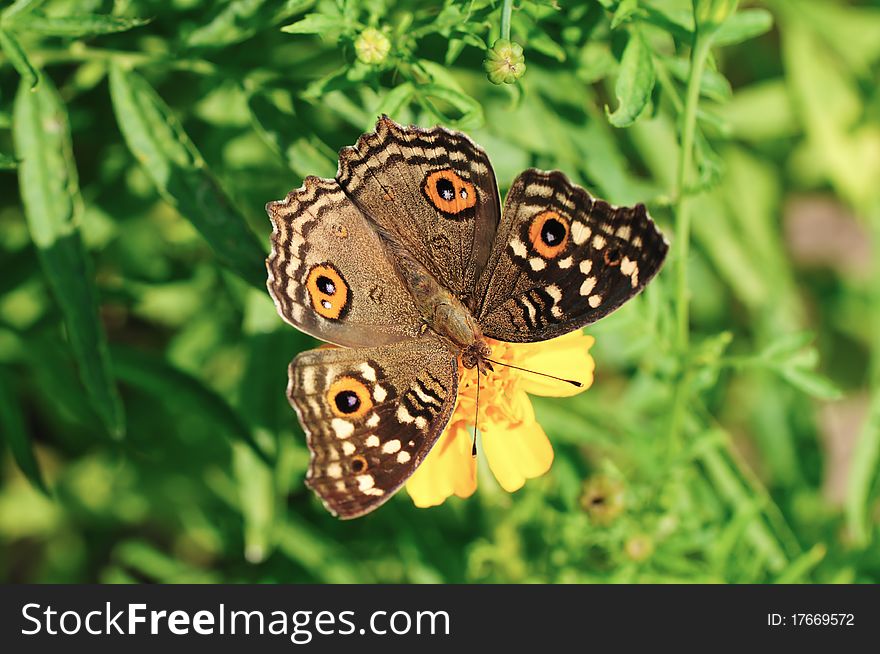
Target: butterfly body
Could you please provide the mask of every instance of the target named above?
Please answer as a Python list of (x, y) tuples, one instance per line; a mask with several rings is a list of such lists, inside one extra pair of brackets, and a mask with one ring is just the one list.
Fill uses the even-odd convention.
[(403, 249), (387, 248), (389, 259), (395, 263), (395, 267), (401, 280), (414, 300), (417, 309), (426, 327), (448, 340), (452, 346), (465, 350), (475, 347), (480, 351), (485, 343), (479, 324), (463, 301), (445, 287), (419, 263), (407, 255)]
[(669, 248), (642, 205), (618, 208), (594, 198), (559, 173), (528, 169), (512, 184), (502, 215), (495, 177), (486, 154), (463, 134), (439, 128), (403, 127), (382, 116), (374, 132), (362, 136), (354, 147), (342, 149), (336, 179), (306, 178), (303, 187), (266, 206), (273, 224), (272, 251), (267, 261), (268, 288), (282, 317), (303, 331), (342, 348), (305, 351), (291, 362), (288, 395), (304, 427), (312, 456), (306, 481), (332, 513), (347, 519), (372, 511), (394, 494), (427, 455), (449, 421), (456, 399), (460, 367), (491, 373), (489, 339), (512, 342), (542, 341), (573, 331), (604, 316), (638, 293), (658, 270)]

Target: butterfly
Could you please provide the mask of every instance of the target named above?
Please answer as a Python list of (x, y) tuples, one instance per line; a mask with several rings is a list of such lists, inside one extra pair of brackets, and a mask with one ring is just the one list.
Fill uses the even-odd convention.
[(336, 179), (307, 177), (301, 187), (265, 207), (273, 225), (267, 287), (282, 318), (302, 331), (337, 347), (324, 347), (300, 353), (289, 365), (288, 397), (304, 429), (311, 455), (305, 481), (331, 513), (341, 518), (359, 517), (383, 504), (405, 483), (434, 446), (449, 420), (456, 401), (460, 366), (487, 374), (493, 369), (488, 338), (517, 343), (550, 340), (601, 319), (641, 291), (661, 267), (669, 246), (643, 206), (617, 207), (595, 198), (558, 171), (525, 170), (512, 184), (502, 210), (494, 172), (486, 153), (462, 133), (442, 128), (404, 127), (382, 115), (374, 130), (340, 151)]

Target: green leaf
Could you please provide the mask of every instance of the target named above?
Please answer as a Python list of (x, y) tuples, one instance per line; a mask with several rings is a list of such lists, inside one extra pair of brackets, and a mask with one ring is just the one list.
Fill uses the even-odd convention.
[(766, 361), (772, 361), (783, 362), (788, 360), (794, 355), (810, 344), (815, 338), (815, 334), (809, 331), (801, 331), (783, 335), (768, 345), (761, 353), (760, 358)]
[(18, 160), (14, 156), (3, 153), (0, 153), (0, 169), (5, 170), (10, 170), (18, 168)]
[(0, 17), (4, 22), (10, 20), (19, 15), (22, 15), (34, 10), (46, 1), (44, 0), (15, 0), (10, 6), (4, 9)]
[(721, 109), (722, 115), (731, 128), (733, 136), (761, 143), (771, 139), (778, 139), (792, 136), (799, 131), (798, 121), (793, 111), (791, 96), (783, 79), (777, 78), (772, 80), (762, 81), (743, 88), (738, 88), (736, 93)]
[(260, 563), (268, 557), (274, 545), (274, 527), (277, 520), (275, 482), (272, 466), (268, 465), (243, 445), (237, 444), (233, 450), (233, 465), (239, 492), (242, 516), (244, 523), (244, 534), (245, 558), (252, 563)]
[(856, 543), (864, 547), (870, 543), (872, 531), (872, 488), (876, 488), (877, 479), (880, 474), (880, 390), (875, 387), (866, 419), (860, 430), (849, 473), (846, 501), (845, 507), (848, 526)]
[(0, 48), (6, 55), (12, 65), (26, 84), (32, 89), (36, 87), (40, 80), (39, 72), (34, 68), (26, 54), (17, 40), (12, 34), (0, 28)]
[(78, 226), (81, 203), (66, 111), (50, 79), (46, 78), (35, 91), (23, 80), (16, 95), (13, 132), (17, 157), (20, 161), (19, 182), (28, 226), (46, 277), (62, 313), (69, 343), (79, 367), (80, 374), (94, 407), (112, 435), (119, 437), (124, 433), (124, 418), (122, 405), (114, 383), (104, 330), (98, 312), (98, 299), (89, 258), (84, 248)]
[(606, 113), (611, 124), (616, 127), (626, 127), (633, 124), (648, 103), (656, 80), (652, 52), (639, 31), (632, 31), (623, 55), (617, 81), (614, 89), (620, 106), (612, 113), (606, 105)]
[(826, 556), (828, 552), (827, 548), (823, 543), (818, 543), (809, 550), (792, 561), (785, 570), (783, 570), (775, 580), (774, 583), (779, 584), (808, 583), (810, 574), (822, 561)]
[(677, 8), (658, 3), (657, 7), (645, 3), (639, 8), (644, 15), (643, 21), (656, 26), (669, 33), (678, 40), (688, 43), (692, 42), (694, 29), (693, 12), (689, 9)]
[[(429, 84), (418, 87), (419, 98), (429, 111), (436, 115), (439, 120), (460, 128), (468, 128), (480, 126), (483, 122), (483, 114), (482, 105), (474, 98), (460, 91), (437, 84)], [(433, 100), (440, 100), (456, 109), (461, 114), (457, 118), (444, 112)]]
[(292, 98), (287, 91), (275, 90), (271, 92), (254, 92), (248, 98), (248, 105), (253, 123), (259, 136), (279, 155), (285, 159), (289, 167), (303, 178), (309, 175), (333, 177), (337, 166), (335, 153), (314, 134), (306, 134), (299, 128)]
[(415, 88), (411, 82), (404, 82), (386, 93), (382, 101), (377, 108), (376, 112), (379, 116), (384, 114), (394, 118), (408, 105), (415, 92)]
[(48, 16), (40, 12), (31, 12), (13, 21), (15, 28), (21, 31), (28, 31), (46, 35), (68, 37), (82, 37), (121, 32), (144, 25), (149, 24), (150, 20), (135, 18), (127, 18), (107, 15), (91, 14), (56, 16)]
[(773, 25), (773, 16), (766, 9), (745, 9), (730, 16), (721, 26), (713, 37), (713, 46), (726, 46), (746, 41), (757, 37), (769, 31)]
[(739, 0), (693, 0), (695, 19), (698, 29), (700, 35), (713, 33), (726, 22), (735, 11)]
[(566, 61), (566, 51), (544, 31), (535, 29), (530, 32), (526, 43), (528, 48), (546, 55), (560, 62)]
[(358, 570), (357, 562), (351, 559), (339, 545), (325, 534), (325, 531), (317, 528), (302, 518), (294, 515), (288, 515), (286, 520), (277, 525), (277, 544), (279, 549), (286, 557), (302, 566), (323, 583), (344, 584), (364, 580), (364, 574)]
[(250, 429), (238, 412), (219, 394), (207, 386), (200, 380), (174, 367), (160, 358), (128, 348), (115, 347), (112, 349), (118, 377), (123, 382), (138, 388), (164, 402), (176, 403), (197, 414), (210, 417), (224, 434), (230, 437), (233, 443), (238, 442), (244, 443), (261, 459), (269, 465), (273, 466), (273, 457), (263, 450), (254, 439)]
[(178, 583), (203, 584), (218, 583), (219, 575), (212, 571), (206, 571), (188, 563), (183, 558), (170, 556), (146, 541), (140, 540), (129, 540), (121, 543), (113, 550), (113, 559), (135, 572), (138, 579), (147, 578), (158, 583)]
[(188, 47), (217, 49), (246, 40), (259, 31), (306, 9), (314, 4), (314, 0), (291, 0), (279, 6), (278, 2), (267, 0), (234, 0), (223, 4), (217, 3), (218, 8), (213, 15), (186, 36), (184, 42)]
[(321, 34), (338, 31), (340, 27), (340, 18), (318, 13), (313, 13), (307, 15), (301, 20), (281, 28), (282, 32), (294, 34)]
[[(732, 90), (729, 81), (719, 71), (705, 68), (700, 83), (700, 91), (703, 96), (718, 102), (727, 101), (732, 95)], [(667, 58), (663, 62), (674, 77), (683, 83), (687, 82), (690, 72), (690, 60), (682, 58)]]
[(799, 18), (809, 23), (812, 30), (823, 38), (829, 47), (835, 50), (847, 63), (848, 67), (869, 79), (872, 72), (871, 67), (880, 56), (880, 41), (877, 37), (880, 32), (880, 7), (875, 3), (870, 7), (868, 2), (863, 6), (847, 3), (814, 1), (800, 2), (793, 10)]
[(636, 12), (639, 8), (639, 4), (638, 0), (621, 0), (618, 5), (613, 15), (611, 23), (611, 29), (613, 30), (617, 29), (620, 25), (629, 20)]
[(206, 167), (205, 163), (170, 109), (140, 75), (114, 64), (110, 69), (110, 90), (117, 121), (130, 150), (152, 180), (161, 196), (189, 220), (204, 237), (222, 262), (248, 282), (261, 289), (265, 287), (264, 250), (239, 210), (235, 207)]
[(783, 378), (791, 384), (803, 392), (816, 398), (826, 400), (834, 400), (842, 397), (842, 393), (838, 387), (825, 377), (806, 368), (800, 367), (786, 367), (781, 369), (780, 373)]
[(16, 462), (20, 469), (33, 486), (48, 496), (49, 491), (42, 474), (39, 464), (34, 453), (32, 442), (26, 430), (19, 400), (7, 380), (8, 376), (0, 369), (0, 434), (8, 445)]
[(617, 62), (611, 52), (608, 44), (593, 42), (591, 41), (586, 44), (580, 52), (577, 72), (578, 78), (589, 84), (591, 84), (604, 78), (613, 72), (617, 64)]

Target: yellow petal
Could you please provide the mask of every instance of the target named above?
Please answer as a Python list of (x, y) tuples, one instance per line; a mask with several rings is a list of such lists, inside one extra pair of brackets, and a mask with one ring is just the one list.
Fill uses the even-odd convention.
[(528, 393), (544, 396), (563, 397), (575, 395), (585, 390), (592, 384), (595, 362), (588, 352), (594, 342), (594, 338), (577, 331), (555, 339), (521, 349), (516, 364), (527, 369), (581, 382), (581, 387), (533, 374), (522, 373), (520, 387)]
[(510, 398), (514, 412), (522, 418), (517, 423), (506, 423), (497, 419), (499, 415), (490, 413), (480, 427), (481, 440), (490, 468), (501, 486), (508, 492), (516, 491), (523, 486), (526, 480), (542, 475), (550, 468), (554, 456), (551, 444), (543, 430), (535, 420), (530, 401), (524, 392), (520, 391)]
[(453, 494), (463, 498), (469, 497), (476, 490), (476, 462), (471, 455), (471, 435), (462, 422), (456, 422), (449, 425), (429, 454), (406, 483), (406, 490), (417, 507), (424, 508), (441, 504)]

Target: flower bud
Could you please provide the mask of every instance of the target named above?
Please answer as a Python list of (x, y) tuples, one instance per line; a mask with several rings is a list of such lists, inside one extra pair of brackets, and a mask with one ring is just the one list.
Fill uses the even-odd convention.
[(358, 60), (365, 64), (372, 65), (380, 64), (384, 62), (391, 48), (391, 44), (388, 38), (380, 31), (374, 28), (367, 28), (361, 32), (355, 42), (355, 49)]
[(524, 74), (526, 67), (522, 46), (506, 39), (497, 39), (488, 52), (483, 64), (489, 80), (494, 84), (513, 84)]
[(629, 538), (624, 545), (626, 555), (633, 561), (638, 562), (642, 562), (648, 559), (654, 553), (654, 544), (652, 539), (648, 536), (644, 534), (638, 534)]
[(618, 480), (603, 474), (592, 477), (585, 482), (583, 492), (580, 499), (582, 508), (589, 516), (592, 522), (600, 526), (608, 526), (623, 512), (625, 504), (623, 484)]

